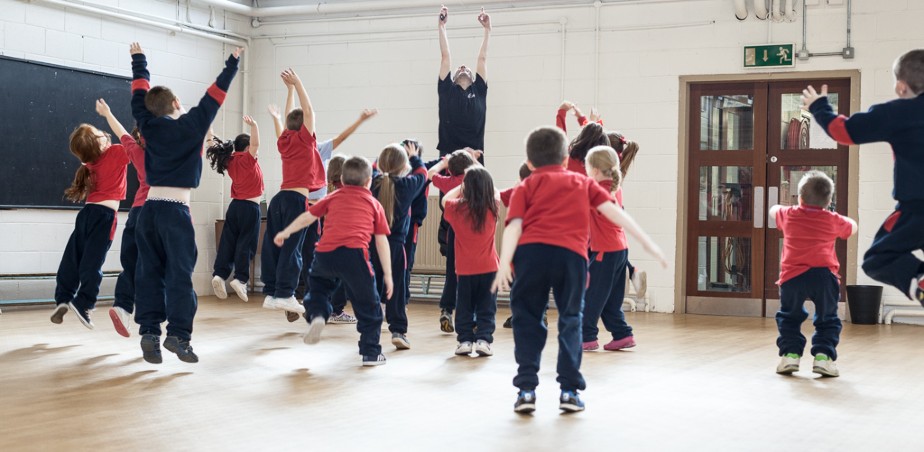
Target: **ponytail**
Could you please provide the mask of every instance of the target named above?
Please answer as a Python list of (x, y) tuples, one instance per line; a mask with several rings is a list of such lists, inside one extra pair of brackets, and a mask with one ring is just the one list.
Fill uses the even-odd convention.
[(634, 160), (639, 150), (638, 143), (629, 139), (625, 144), (625, 148), (620, 155), (620, 168), (623, 178), (627, 175), (628, 171)]
[(69, 138), (69, 151), (81, 161), (81, 166), (77, 171), (71, 186), (63, 192), (66, 199), (76, 203), (84, 200), (94, 188), (93, 174), (86, 164), (97, 162), (103, 153), (100, 142), (101, 132), (90, 124), (81, 124), (74, 129)]
[(389, 228), (393, 226), (395, 203), (396, 205), (396, 195), (395, 182), (391, 176), (387, 173), (382, 173), (382, 174), (378, 182), (378, 194), (377, 198), (384, 210)]
[(392, 144), (385, 147), (380, 154), (378, 160), (378, 168), (382, 172), (381, 176), (378, 180), (378, 199), (385, 211), (389, 227), (393, 226), (394, 212), (397, 202), (396, 198), (397, 194), (394, 178), (400, 177), (406, 172), (408, 165), (408, 157), (403, 147), (397, 144)]
[(64, 193), (66, 199), (75, 203), (83, 201), (93, 189), (92, 173), (86, 165), (81, 165), (77, 171), (71, 185)]
[(588, 151), (586, 159), (587, 164), (601, 172), (604, 176), (612, 179), (613, 183), (611, 188), (611, 192), (616, 192), (621, 184), (623, 176), (621, 169), (620, 158), (614, 149), (608, 146), (598, 146)]
[(210, 145), (206, 152), (206, 156), (210, 162), (211, 168), (219, 173), (223, 176), (230, 162), (232, 154), (234, 151), (234, 142), (230, 141), (222, 141), (216, 138), (215, 138), (212, 145)]

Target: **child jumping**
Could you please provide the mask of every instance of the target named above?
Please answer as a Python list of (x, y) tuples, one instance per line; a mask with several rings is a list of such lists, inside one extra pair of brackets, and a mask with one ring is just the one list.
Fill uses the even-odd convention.
[[(129, 159), (124, 147), (119, 144), (112, 144), (110, 135), (88, 124), (80, 124), (70, 135), (69, 144), (70, 152), (82, 162), (70, 187), (65, 192), (65, 197), (73, 202), (87, 201), (76, 217), (75, 226), (63, 254), (56, 277), (55, 306), (50, 321), (60, 325), (69, 309), (75, 313), (83, 325), (89, 329), (95, 328), (89, 315), (95, 307), (103, 275), (101, 270), (115, 234), (118, 219), (117, 210), (126, 193), (126, 171)], [(104, 100), (100, 99), (96, 102), (96, 112), (107, 120), (114, 132), (121, 137), (127, 133), (114, 117)]]
[(275, 246), (281, 246), (294, 233), (324, 216), (326, 227), (316, 248), (314, 260), (310, 269), (309, 293), (306, 299), (308, 331), (304, 337), (305, 344), (319, 343), (321, 333), (332, 312), (330, 298), (339, 285), (345, 286), (350, 295), (357, 321), (357, 329), (360, 334), (359, 350), (364, 366), (384, 365), (386, 361), (381, 351), (380, 339), (382, 316), (376, 284), (376, 277), (371, 268), (368, 253), (370, 240), (373, 236), (383, 277), (384, 295), (390, 297), (398, 293), (393, 284), (390, 249), (386, 212), (370, 192), (372, 170), (368, 161), (361, 157), (352, 157), (344, 162), (342, 173), (343, 187), (314, 204), (274, 238)]
[(839, 263), (835, 250), (835, 243), (838, 238), (845, 240), (857, 232), (857, 224), (851, 219), (827, 210), (831, 202), (834, 189), (833, 181), (826, 174), (812, 170), (799, 181), (799, 205), (790, 207), (772, 206), (770, 211), (784, 237), (779, 279), (781, 308), (776, 316), (779, 332), (777, 343), (781, 360), (777, 368), (779, 374), (791, 374), (799, 370), (799, 364), (807, 339), (801, 334), (801, 323), (809, 316), (803, 306), (806, 299), (812, 300), (815, 305), (814, 325), (817, 330), (813, 336), (811, 352), (814, 357), (813, 372), (828, 377), (838, 377), (839, 373), (835, 362), (837, 358), (836, 348), (841, 330), (841, 322), (837, 315), (837, 306), (840, 299)]
[(133, 43), (131, 47), (133, 78), (132, 112), (145, 140), (145, 166), (147, 180), (151, 188), (138, 222), (136, 233), (139, 255), (136, 282), (136, 305), (135, 320), (140, 325), (141, 345), (145, 362), (162, 363), (160, 346), (161, 324), (167, 320), (167, 336), (163, 346), (184, 362), (194, 363), (199, 361), (190, 343), (197, 303), (192, 277), (197, 255), (194, 229), (189, 207), (192, 188), (198, 187), (202, 171), (202, 148), (205, 138), (237, 71), (242, 48), (237, 48), (227, 60), (224, 69), (196, 106), (184, 114), (179, 100), (170, 89), (159, 85), (151, 88), (146, 58), (139, 44)]
[(921, 124), (924, 117), (924, 77), (924, 49), (916, 49), (903, 54), (894, 62), (895, 91), (899, 99), (871, 107), (868, 112), (855, 114), (849, 117), (837, 116), (827, 99), (827, 85), (823, 86), (819, 94), (810, 86), (803, 92), (802, 101), (817, 121), (834, 140), (845, 145), (863, 144), (884, 141), (891, 145), (894, 156), (894, 183), (893, 198), (898, 202), (895, 212), (888, 217), (877, 233), (871, 246), (864, 256), (863, 269), (873, 279), (893, 286), (910, 298), (919, 301), (924, 307), (924, 262), (913, 255), (914, 251), (924, 248), (924, 162), (920, 154), (924, 146), (924, 136), (921, 132)]
[(212, 283), (215, 295), (220, 299), (228, 298), (225, 283), (234, 271), (234, 278), (228, 283), (241, 300), (248, 301), (247, 286), (250, 279), (250, 264), (256, 252), (259, 236), (261, 218), (260, 203), (264, 190), (263, 173), (257, 158), (260, 142), (258, 125), (251, 116), (244, 116), (243, 121), (250, 126), (251, 134), (240, 134), (232, 141), (222, 142), (216, 139), (206, 152), (212, 169), (223, 175), (227, 172), (232, 179), (231, 192), (231, 201), (226, 212), (224, 225), (216, 255)]
[(647, 251), (667, 266), (660, 250), (624, 211), (619, 209), (605, 190), (588, 177), (566, 170), (567, 140), (563, 132), (553, 127), (540, 127), (531, 132), (526, 141), (527, 158), (534, 172), (515, 189), (508, 212), (498, 272), (492, 289), (508, 289), (512, 280), (511, 302), (516, 360), (520, 369), (512, 382), (520, 391), (514, 407), (515, 412), (528, 413), (534, 411), (541, 353), (546, 341), (547, 330), (541, 321), (552, 289), (559, 314), (558, 324), (559, 338), (558, 380), (561, 387), (560, 408), (567, 412), (583, 411), (584, 405), (577, 394), (587, 386), (580, 372), (582, 308), (587, 275), (587, 246), (589, 238), (591, 208), (596, 208), (608, 219), (639, 239)]
[(462, 185), (452, 189), (443, 197), (444, 217), (454, 230), (455, 250), (455, 270), (458, 278), (457, 287), (455, 327), (458, 343), (455, 355), (470, 355), (473, 351), (480, 356), (491, 356), (496, 313), (496, 292), (491, 289), (498, 268), (498, 257), (496, 252), (495, 237), (498, 214), (498, 199), (490, 173), (479, 164), (465, 171)]

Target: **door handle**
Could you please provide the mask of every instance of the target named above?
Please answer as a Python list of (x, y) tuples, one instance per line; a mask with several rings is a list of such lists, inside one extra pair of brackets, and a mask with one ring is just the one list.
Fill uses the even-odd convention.
[(754, 228), (763, 228), (764, 220), (764, 214), (765, 210), (764, 205), (764, 187), (760, 186), (754, 188), (754, 211), (753, 215), (754, 223)]
[(768, 192), (768, 229), (775, 229), (777, 228), (775, 216), (769, 214), (769, 208), (773, 207), (779, 203), (779, 187), (769, 187)]

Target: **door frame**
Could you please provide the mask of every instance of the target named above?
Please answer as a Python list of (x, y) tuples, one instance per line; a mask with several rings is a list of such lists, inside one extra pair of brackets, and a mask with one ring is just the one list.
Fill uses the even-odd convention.
[[(860, 79), (861, 75), (859, 70), (835, 70), (833, 71), (814, 71), (759, 73), (712, 75), (691, 75), (679, 77), (678, 145), (677, 204), (682, 210), (678, 211), (676, 232), (675, 285), (674, 314), (683, 314), (687, 313), (687, 287), (685, 279), (688, 275), (688, 248), (687, 235), (690, 195), (688, 188), (690, 183), (689, 176), (690, 153), (688, 134), (690, 130), (689, 104), (690, 88), (692, 84), (708, 82), (722, 82), (735, 83), (761, 81), (777, 81), (811, 79), (850, 79), (850, 104), (853, 111), (860, 111)], [(858, 179), (859, 165), (858, 146), (850, 146), (848, 169), (847, 204), (848, 215), (852, 218), (858, 218), (859, 183)], [(857, 279), (858, 249), (858, 239), (856, 235), (847, 240), (846, 284), (855, 284)]]

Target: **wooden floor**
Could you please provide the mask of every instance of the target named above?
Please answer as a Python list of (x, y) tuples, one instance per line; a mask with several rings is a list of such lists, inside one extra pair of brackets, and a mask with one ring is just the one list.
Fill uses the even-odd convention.
[[(49, 309), (6, 311), (0, 317), (0, 451), (37, 450), (145, 450), (149, 451), (214, 450), (514, 451), (531, 450), (707, 450), (711, 451), (796, 450), (921, 450), (924, 445), (924, 329), (912, 326), (845, 326), (840, 351), (841, 378), (820, 380), (804, 370), (793, 377), (776, 376), (775, 326), (772, 320), (629, 313), (640, 346), (628, 352), (597, 352), (584, 354), (587, 411), (573, 415), (559, 415), (554, 368), (554, 328), (543, 361), (536, 414), (528, 417), (512, 413), (514, 362), (511, 330), (498, 329), (494, 358), (453, 357), (454, 337), (438, 332), (436, 305), (410, 306), (412, 350), (399, 352), (386, 345), (387, 366), (361, 369), (353, 326), (329, 325), (319, 346), (303, 345), (304, 322), (288, 324), (281, 313), (262, 310), (259, 303), (201, 299), (193, 344), (202, 362), (190, 366), (165, 351), (164, 365), (150, 365), (141, 361), (137, 335), (128, 340), (114, 334), (104, 307), (95, 312), (96, 331), (88, 331), (69, 313), (62, 326), (48, 322)], [(502, 308), (497, 317), (502, 321), (509, 312)]]

